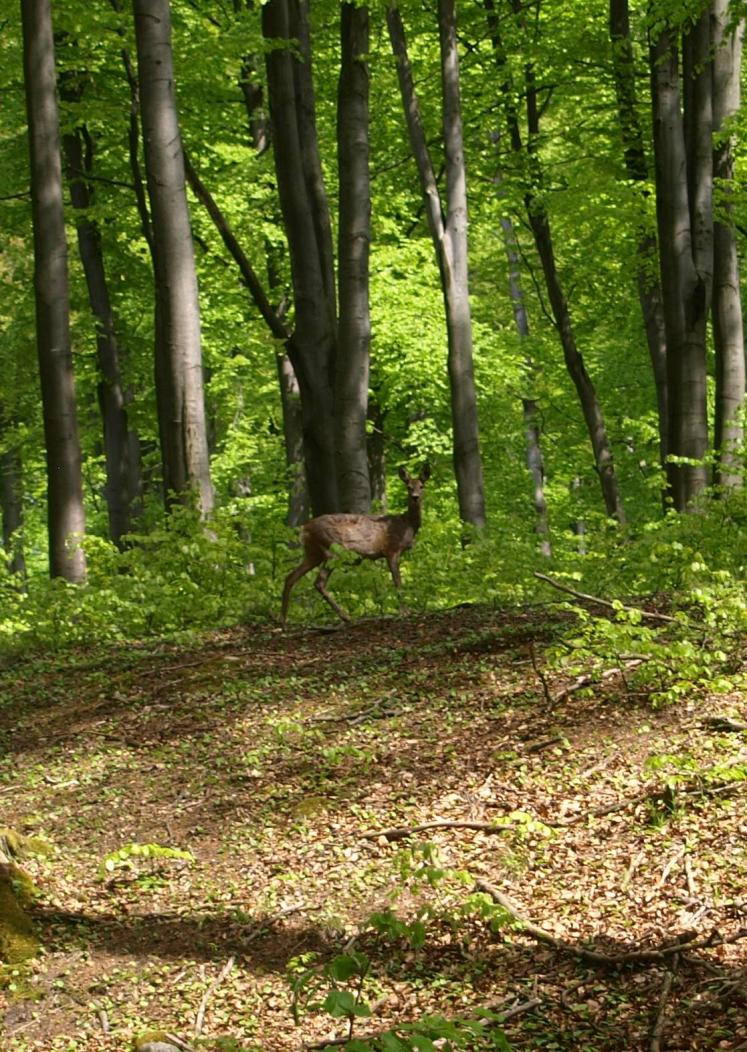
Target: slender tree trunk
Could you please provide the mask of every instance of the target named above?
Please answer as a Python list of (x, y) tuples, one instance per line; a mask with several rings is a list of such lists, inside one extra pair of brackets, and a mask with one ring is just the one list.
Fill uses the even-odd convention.
[(652, 44), (651, 57), (657, 204), (662, 289), (667, 337), (667, 362), (670, 424), (668, 450), (672, 457), (686, 458), (686, 463), (671, 462), (668, 474), (672, 500), (676, 509), (684, 512), (707, 486), (707, 471), (704, 461), (708, 447), (706, 387), (706, 319), (710, 300), (712, 256), (712, 219), (710, 207), (711, 166), (711, 122), (708, 13), (687, 34), (683, 57), (684, 115), (681, 106), (678, 50), (673, 30), (665, 27)]
[(301, 392), (305, 464), (311, 504), (315, 515), (339, 510), (334, 449), (334, 383), (336, 340), (336, 312), (330, 219), (322, 180), (315, 126), (315, 111), (308, 42), (308, 14), (304, 0), (270, 0), (262, 8), (262, 31), (269, 45), (266, 55), (267, 77), (277, 183), (290, 257), (295, 309), (295, 328), (287, 346)]
[[(642, 196), (648, 196), (649, 169), (641, 126), (638, 114), (634, 59), (631, 38), (628, 0), (609, 0), (609, 27), (619, 122), (621, 130), (626, 174), (631, 181), (641, 187)], [(655, 235), (642, 225), (638, 233), (637, 258), (637, 285), (656, 393), (658, 413), (660, 462), (666, 471), (669, 427), (666, 352), (666, 332), (658, 274), (658, 255)]]
[[(126, 399), (121, 380), (119, 348), (104, 262), (100, 232), (95, 219), (89, 218), (94, 196), (88, 178), (92, 167), (93, 143), (84, 125), (63, 136), (63, 146), (72, 203), (76, 213), (76, 223), (79, 251), (85, 275), (90, 305), (96, 322), (97, 355), (101, 379), (98, 388), (103, 427), (106, 473), (105, 499), (107, 504), (110, 538), (121, 550), (124, 546), (123, 537), (130, 532), (133, 472), (137, 472), (139, 465), (130, 463), (131, 444), (128, 431)], [(63, 81), (62, 96), (77, 101), (77, 93), (65, 92)], [(136, 483), (136, 490), (142, 488)]]
[(36, 322), (48, 479), (49, 573), (77, 584), (85, 579), (86, 567), (81, 541), (85, 531), (80, 452), (70, 340), (67, 253), (64, 219), (52, 20), (49, 0), (21, 0), (24, 49), (23, 57), (29, 137), (34, 242)]
[[(547, 558), (552, 558), (548, 513), (544, 485), (544, 463), (540, 438), (541, 432), (539, 407), (537, 401), (528, 394), (521, 397), (525, 433), (527, 466), (532, 481), (533, 501), (535, 513), (535, 529), (539, 539), (540, 553)], [(511, 219), (505, 213), (500, 220), (508, 262), (509, 291), (517, 332), (523, 344), (529, 337), (529, 323), (524, 294), (521, 283), (519, 257), (515, 233)], [(524, 356), (526, 383), (532, 386), (534, 375), (534, 365), (529, 354), (526, 350)]]
[(202, 366), (199, 304), (193, 247), (186, 196), (183, 158), (177, 115), (171, 47), (171, 26), (168, 0), (133, 0), (138, 59), (138, 72), (148, 190), (154, 236), (156, 298), (157, 302), (156, 385), (160, 437), (167, 502), (174, 494), (186, 502), (195, 496), (202, 515), (210, 514), (214, 502), (210, 477)]
[[(5, 447), (0, 456), (0, 511), (2, 515), (2, 541), (7, 560), (7, 570), (25, 580), (26, 571), (23, 542), (23, 509), (22, 466), (20, 450), (9, 429), (4, 426), (2, 430), (2, 437)], [(0, 410), (0, 423), (3, 423), (3, 414)]]
[(716, 481), (726, 489), (742, 488), (743, 468), (741, 453), (744, 438), (742, 415), (745, 397), (745, 355), (739, 265), (733, 219), (735, 182), (735, 140), (727, 125), (739, 113), (742, 46), (744, 30), (744, 16), (733, 26), (729, 24), (730, 13), (728, 0), (713, 0), (711, 7), (711, 26), (713, 53), (713, 122), (714, 138), (713, 171), (721, 196), (714, 228), (714, 268), (712, 313), (716, 366), (715, 421), (714, 447), (718, 454)]
[(458, 482), (460, 513), (463, 520), (479, 528), (486, 525), (482, 465), (480, 456), (477, 402), (474, 380), (471, 312), (469, 298), (467, 188), (462, 127), (455, 0), (439, 0), (438, 4), (447, 203), (443, 255), (449, 353), (448, 362), (450, 381), (455, 470)]
[(369, 475), (371, 486), (371, 499), (374, 506), (385, 512), (387, 507), (386, 476), (386, 461), (385, 422), (386, 414), (374, 392), (374, 397), (369, 398), (368, 409), (368, 420), (370, 428), (367, 445), (368, 451)]
[[(527, 147), (523, 143), (517, 110), (513, 99), (512, 86), (506, 75), (506, 60), (492, 3), (487, 0), (488, 20), (499, 69), (503, 76), (501, 86), (512, 151), (516, 154), (528, 174), (524, 197), (528, 220), (542, 266), (546, 286), (567, 369), (576, 389), (589, 436), (607, 515), (622, 523), (625, 519), (624, 507), (619, 491), (605, 422), (594, 384), (586, 369), (585, 362), (577, 346), (570, 310), (557, 269), (549, 216), (541, 196), (543, 174), (537, 150), (539, 131), (539, 109), (532, 65), (525, 67), (525, 94), (528, 136)], [(515, 14), (520, 14), (519, 0), (511, 0)]]
[(369, 303), (370, 196), (369, 175), (369, 76), (366, 58), (369, 48), (369, 17), (367, 7), (344, 2), (341, 7), (341, 65), (338, 89), (337, 131), (339, 187), (338, 282), (339, 315), (335, 394), (335, 429), (337, 474), (341, 511), (368, 513), (371, 503), (366, 431), (369, 373), (369, 350), (371, 329)]
[[(309, 518), (309, 500), (304, 461), (303, 430), (303, 412), (298, 381), (290, 358), (287, 352), (277, 355), (277, 368), (281, 402), (285, 454), (288, 477), (288, 501), (286, 523), (290, 526), (299, 526)], [(271, 124), (265, 108), (263, 86), (256, 81), (256, 60), (254, 56), (246, 56), (243, 62), (240, 83), (247, 116), (251, 142), (259, 157), (272, 146)], [(268, 285), (271, 294), (278, 294), (282, 302), (284, 297), (278, 257), (282, 251), (265, 237)], [(274, 307), (275, 314), (282, 319), (284, 307)], [(238, 10), (243, 0), (234, 0), (234, 10)]]
[(439, 0), (439, 21), (447, 193), (445, 216), (427, 143), (412, 75), (404, 29), (399, 10), (391, 5), (387, 10), (387, 19), (392, 48), (395, 56), (407, 128), (418, 172), (427, 221), (435, 249), (444, 299), (449, 353), (448, 360), (451, 400), (455, 470), (461, 520), (480, 528), (486, 524), (477, 414), (477, 402), (473, 375), (471, 322), (468, 291), (466, 187), (461, 126), (455, 11), (452, 0)]

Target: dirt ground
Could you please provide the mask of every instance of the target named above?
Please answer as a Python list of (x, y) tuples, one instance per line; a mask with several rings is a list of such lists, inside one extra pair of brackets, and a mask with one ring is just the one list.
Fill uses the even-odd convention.
[[(362, 953), (370, 964), (356, 991), (373, 1012), (355, 1021), (354, 1035), (364, 1039), (435, 1012), (452, 1021), (486, 1005), (507, 1016), (502, 1029), (515, 1049), (632, 1050), (747, 1049), (747, 918), (744, 792), (747, 735), (707, 724), (715, 714), (746, 719), (743, 698), (695, 698), (658, 710), (615, 678), (547, 705), (547, 695), (568, 684), (543, 666), (543, 647), (557, 629), (557, 618), (543, 608), (520, 611), (468, 608), (445, 613), (359, 622), (336, 630), (255, 626), (212, 634), (186, 646), (142, 644), (22, 660), (0, 671), (0, 825), (48, 839), (54, 852), (23, 861), (40, 890), (32, 914), (43, 952), (29, 963), (0, 971), (0, 1048), (5, 1052), (111, 1052), (128, 1049), (138, 1032), (160, 1028), (194, 1049), (293, 1052), (348, 1035), (348, 1022), (314, 1007), (335, 984), (323, 967), (340, 954)], [(479, 881), (507, 897), (536, 930), (487, 909), (490, 893), (474, 896)], [(723, 768), (733, 776), (707, 781), (701, 771)], [(306, 978), (293, 1011), (293, 980), (305, 971)], [(368, 922), (375, 912), (391, 919), (387, 931)]]

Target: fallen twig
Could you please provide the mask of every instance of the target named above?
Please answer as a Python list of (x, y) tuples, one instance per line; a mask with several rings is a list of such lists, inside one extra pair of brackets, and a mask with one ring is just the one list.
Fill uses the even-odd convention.
[(529, 651), (532, 667), (542, 686), (543, 692), (548, 710), (552, 708), (554, 701), (547, 679), (537, 662), (533, 640), (529, 642)]
[(505, 832), (507, 827), (498, 825), (494, 822), (489, 822), (450, 820), (437, 820), (410, 827), (399, 827), (378, 831), (368, 831), (361, 834), (361, 839), (377, 839), (382, 837), (391, 842), (402, 839), (406, 839), (415, 834), (432, 829), (465, 829), (479, 831), (494, 835)]
[(564, 741), (564, 737), (560, 734), (549, 737), (530, 743), (525, 747), (525, 751), (530, 754), (542, 751)]
[(701, 721), (701, 726), (706, 729), (724, 732), (736, 732), (747, 731), (747, 723), (739, 721), (727, 716), (716, 716), (706, 718)]
[(636, 950), (616, 955), (607, 954), (558, 938), (529, 919), (511, 899), (487, 881), (477, 880), (475, 889), (486, 893), (521, 925), (522, 931), (537, 941), (563, 952), (572, 954), (597, 965), (618, 968), (626, 965), (645, 964), (665, 962), (675, 954), (735, 943), (747, 937), (747, 928), (740, 928), (730, 936), (722, 936), (716, 928), (709, 935), (698, 941), (696, 933), (684, 933), (673, 943), (668, 943), (657, 948)]
[(499, 1014), (501, 1017), (500, 1022), (502, 1023), (521, 1015), (525, 1014), (542, 1004), (542, 998), (536, 997), (516, 1005)]
[(316, 906), (308, 906), (302, 903), (284, 909), (260, 922), (244, 939), (244, 944), (251, 942), (272, 928), (277, 921), (293, 914), (300, 912), (309, 912), (318, 910), (322, 907)]
[(194, 1032), (195, 1037), (199, 1037), (203, 1029), (205, 1014), (208, 1002), (210, 998), (218, 987), (225, 979), (228, 975), (233, 967), (235, 962), (235, 957), (231, 956), (226, 963), (217, 977), (205, 992), (202, 999), (196, 1015), (195, 1021)]
[(187, 1042), (177, 1035), (168, 1031), (165, 1036), (169, 1042), (184, 1052), (195, 1052), (194, 1046)]
[[(554, 695), (552, 702), (556, 704), (572, 694), (593, 684), (596, 678), (595, 673), (587, 673), (578, 676), (574, 682)], [(623, 676), (627, 672), (631, 671), (643, 664), (646, 659), (642, 658), (635, 658), (625, 662), (621, 667), (615, 667), (602, 671), (598, 678), (603, 682), (619, 675)]]
[(580, 600), (601, 606), (614, 612), (621, 610), (631, 613), (639, 613), (641, 617), (666, 623), (680, 624), (678, 619), (672, 616), (649, 611), (644, 609), (623, 604), (617, 604), (601, 598), (581, 592), (557, 581), (545, 574), (534, 570), (535, 577), (546, 582), (559, 591), (569, 594)]
[(625, 890), (628, 886), (636, 869), (645, 856), (645, 851), (641, 850), (638, 854), (633, 857), (623, 877), (621, 884), (621, 889)]
[(651, 1036), (650, 1048), (650, 1052), (660, 1052), (661, 1048), (661, 1040), (663, 1033), (666, 1020), (666, 1010), (673, 982), (673, 972), (667, 969), (662, 985), (657, 1015)]

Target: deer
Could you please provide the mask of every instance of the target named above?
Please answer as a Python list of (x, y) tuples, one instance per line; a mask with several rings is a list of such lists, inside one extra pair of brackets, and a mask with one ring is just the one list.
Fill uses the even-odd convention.
[(413, 479), (404, 467), (400, 467), (399, 476), (407, 488), (408, 498), (407, 511), (401, 514), (385, 514), (379, 515), (338, 513), (320, 515), (301, 527), (300, 538), (304, 553), (303, 561), (287, 575), (283, 591), (281, 613), (281, 625), (285, 628), (291, 591), (296, 583), (310, 570), (320, 567), (314, 587), (343, 621), (351, 621), (350, 616), (328, 591), (327, 584), (333, 568), (329, 564), (334, 555), (333, 547), (336, 545), (358, 554), (362, 559), (386, 559), (396, 590), (401, 588), (399, 562), (402, 554), (411, 548), (421, 524), (421, 509), (424, 486), (430, 476), (430, 466), (426, 463), (418, 477)]

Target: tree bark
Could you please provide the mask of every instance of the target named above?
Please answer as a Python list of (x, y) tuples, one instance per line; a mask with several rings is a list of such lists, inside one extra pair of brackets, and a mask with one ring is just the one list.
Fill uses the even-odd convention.
[(716, 367), (715, 418), (716, 482), (726, 490), (741, 488), (743, 484), (743, 465), (740, 453), (744, 437), (741, 411), (745, 401), (745, 354), (739, 266), (734, 226), (735, 158), (735, 142), (728, 123), (739, 113), (742, 46), (745, 22), (743, 16), (733, 27), (730, 23), (729, 0), (713, 0), (711, 7), (711, 27), (713, 54), (713, 124), (714, 138), (713, 171), (720, 197), (714, 228), (714, 268), (712, 314)]
[(486, 523), (475, 386), (473, 373), (471, 321), (468, 284), (466, 182), (463, 153), (455, 8), (452, 0), (439, 0), (439, 20), (444, 140), (447, 188), (445, 216), (426, 139), (407, 50), (406, 37), (399, 10), (391, 5), (387, 9), (387, 20), (392, 47), (395, 58), (408, 133), (419, 177), (427, 221), (435, 249), (445, 306), (453, 436), (453, 455), (461, 520), (481, 529)]
[[(609, 29), (612, 48), (612, 62), (626, 174), (633, 183), (641, 187), (641, 195), (648, 196), (649, 169), (640, 121), (638, 116), (635, 68), (631, 38), (628, 0), (609, 0)], [(658, 257), (656, 236), (642, 225), (638, 233), (637, 258), (637, 286), (656, 394), (658, 414), (660, 463), (666, 471), (669, 427), (666, 352), (666, 331), (658, 273)]]
[[(540, 553), (546, 558), (552, 558), (548, 513), (544, 485), (544, 462), (541, 446), (540, 410), (536, 399), (527, 394), (521, 398), (526, 445), (526, 463), (532, 481), (533, 503), (535, 514), (535, 530), (538, 536)], [(529, 323), (520, 275), (519, 256), (513, 224), (509, 216), (504, 214), (500, 220), (507, 257), (509, 292), (517, 331), (520, 341), (527, 341), (529, 337)], [(526, 383), (531, 385), (534, 373), (534, 365), (529, 354), (524, 352)]]
[(77, 584), (85, 580), (86, 564), (81, 542), (85, 529), (80, 453), (69, 325), (69, 296), (65, 232), (52, 20), (49, 0), (21, 0), (24, 51), (23, 59), (29, 138), (34, 251), (34, 279), (37, 339), (48, 477), (49, 573)]
[[(539, 131), (539, 109), (532, 65), (525, 66), (524, 94), (526, 103), (528, 140), (524, 148), (518, 116), (512, 93), (512, 86), (506, 74), (506, 61), (495, 16), (488, 0), (488, 19), (497, 61), (503, 77), (501, 86), (512, 151), (518, 156), (528, 175), (523, 197), (528, 219), (540, 260), (553, 316), (560, 340), (566, 367), (576, 389), (589, 436), (607, 515), (621, 523), (625, 521), (624, 506), (619, 492), (607, 430), (594, 384), (586, 369), (585, 362), (577, 346), (570, 310), (557, 269), (549, 216), (541, 196), (543, 174), (537, 150)], [(519, 15), (517, 0), (513, 0), (514, 11)]]
[(167, 504), (175, 497), (185, 503), (195, 499), (201, 514), (208, 515), (213, 507), (204, 398), (199, 306), (193, 247), (186, 196), (184, 168), (174, 86), (169, 0), (133, 0), (138, 61), (138, 75), (145, 153), (146, 177), (154, 237), (156, 300), (156, 389), (164, 479)]
[(369, 164), (369, 74), (366, 58), (369, 48), (369, 17), (367, 7), (344, 2), (341, 7), (341, 64), (338, 88), (337, 131), (339, 188), (338, 277), (339, 315), (335, 386), (335, 446), (340, 506), (343, 512), (369, 512), (371, 505), (366, 428), (369, 376), (369, 352), (371, 329), (369, 303), (370, 195)]
[[(63, 136), (63, 146), (72, 203), (76, 213), (76, 226), (79, 251), (84, 271), (91, 309), (95, 319), (98, 364), (101, 377), (98, 387), (99, 401), (102, 419), (106, 470), (105, 500), (107, 504), (110, 540), (121, 550), (124, 546), (124, 536), (131, 531), (131, 506), (134, 494), (129, 490), (140, 465), (130, 463), (131, 442), (129, 438), (126, 399), (121, 380), (119, 348), (104, 261), (99, 226), (90, 216), (94, 195), (88, 178), (92, 168), (93, 142), (84, 124)], [(61, 83), (61, 97), (70, 101), (78, 101), (79, 92), (65, 89), (64, 79)], [(136, 493), (142, 488), (135, 481)]]
[[(277, 355), (277, 369), (280, 393), (286, 463), (288, 478), (288, 500), (286, 522), (288, 526), (299, 526), (309, 518), (309, 500), (304, 461), (303, 428), (303, 412), (298, 381), (286, 347), (286, 352)], [(272, 147), (271, 125), (264, 103), (264, 89), (255, 79), (257, 63), (255, 56), (247, 55), (242, 64), (240, 86), (244, 100), (251, 142), (259, 157)], [(265, 237), (266, 265), (269, 291), (280, 295), (281, 308), (275, 308), (276, 313), (282, 320), (284, 293), (280, 272), (279, 260), (282, 250)], [(242, 0), (234, 0), (234, 10), (239, 10)]]
[(685, 114), (681, 107), (678, 50), (673, 29), (665, 27), (651, 44), (651, 62), (657, 209), (662, 290), (667, 339), (667, 364), (670, 425), (668, 447), (670, 456), (686, 460), (669, 464), (668, 478), (674, 508), (686, 511), (707, 486), (707, 471), (704, 461), (708, 448), (705, 327), (710, 297), (712, 245), (708, 230), (710, 210), (709, 192), (711, 159), (709, 90), (705, 83), (709, 39), (707, 15), (688, 32), (683, 67)]
[[(336, 343), (336, 312), (330, 219), (323, 186), (316, 136), (314, 95), (311, 81), (307, 8), (303, 0), (270, 0), (262, 8), (262, 32), (269, 45), (266, 55), (268, 91), (273, 133), (274, 158), (280, 202), (289, 249), (295, 310), (294, 330), (287, 347), (301, 391), (306, 474), (312, 508), (316, 515), (339, 510), (334, 443), (334, 382)], [(296, 57), (295, 38), (302, 59)]]
[[(0, 456), (0, 511), (2, 515), (2, 541), (7, 560), (7, 570), (25, 580), (26, 571), (23, 542), (23, 507), (22, 466), (20, 450), (8, 428), (3, 426), (1, 436), (5, 447)], [(0, 424), (4, 424), (2, 411), (0, 413)]]

